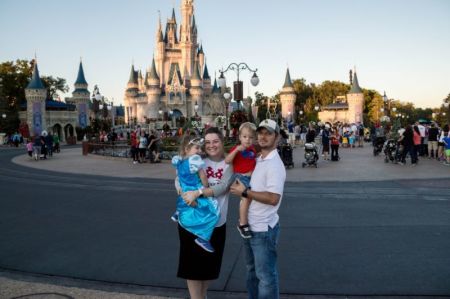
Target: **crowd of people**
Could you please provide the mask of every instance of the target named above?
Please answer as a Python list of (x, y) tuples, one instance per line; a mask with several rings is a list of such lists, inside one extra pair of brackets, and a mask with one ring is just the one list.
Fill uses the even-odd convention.
[(397, 130), (395, 130), (389, 127), (379, 127), (374, 129), (374, 135), (378, 137), (381, 141), (386, 140), (393, 140), (396, 146), (395, 148), (394, 161), (401, 165), (406, 164), (406, 158), (409, 157), (412, 165), (416, 166), (421, 158), (426, 158), (438, 161), (448, 166), (450, 165), (450, 138), (449, 125), (446, 124), (441, 127), (436, 123), (432, 122), (428, 124), (423, 124), (416, 122), (413, 124), (409, 124)]

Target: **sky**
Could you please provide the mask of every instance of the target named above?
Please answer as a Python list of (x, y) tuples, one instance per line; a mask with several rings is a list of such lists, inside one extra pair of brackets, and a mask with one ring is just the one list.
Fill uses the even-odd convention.
[[(282, 87), (288, 66), (292, 79), (304, 78), (306, 82), (319, 84), (327, 80), (335, 80), (348, 83), (348, 71), (356, 67), (360, 87), (377, 90), (396, 100), (414, 103), (416, 107), (438, 107), (450, 92), (450, 0), (379, 0), (375, 1), (351, 0), (321, 0), (315, 1), (293, 0), (225, 0), (194, 0), (199, 42), (203, 45), (210, 76), (232, 63), (246, 62), (251, 68), (257, 68), (260, 82), (256, 88), (250, 85), (251, 72), (242, 71), (240, 77), (244, 84), (244, 95), (260, 92), (267, 96), (274, 96)], [(177, 23), (181, 24), (180, 7), (181, 0), (22, 0), (0, 0), (0, 62), (22, 59), (33, 59), (36, 54), (41, 75), (66, 78), (70, 92), (62, 96), (71, 96), (81, 57), (90, 92), (97, 83), (101, 93), (117, 105), (122, 103), (132, 64), (143, 71), (150, 67), (156, 43), (155, 38), (160, 10), (163, 27), (175, 7)], [(236, 79), (236, 72), (226, 72), (228, 86)]]

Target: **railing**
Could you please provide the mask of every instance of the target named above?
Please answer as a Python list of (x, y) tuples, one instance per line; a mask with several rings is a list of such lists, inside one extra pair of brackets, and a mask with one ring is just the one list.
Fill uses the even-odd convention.
[(105, 156), (118, 157), (127, 158), (131, 157), (130, 147), (126, 141), (119, 141), (114, 143), (110, 142), (87, 142), (87, 153), (92, 154)]

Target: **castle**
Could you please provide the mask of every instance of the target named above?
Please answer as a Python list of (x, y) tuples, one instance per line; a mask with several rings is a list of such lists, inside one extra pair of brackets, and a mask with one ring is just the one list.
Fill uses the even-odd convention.
[(161, 118), (167, 119), (170, 115), (177, 119), (182, 118), (200, 117), (203, 123), (212, 122), (215, 115), (223, 114), (225, 107), (221, 94), (221, 90), (217, 85), (216, 80), (212, 86), (202, 45), (198, 44), (198, 31), (195, 19), (193, 0), (182, 0), (181, 5), (181, 12), (182, 18), (179, 29), (173, 8), (172, 17), (168, 19), (164, 33), (162, 29), (161, 20), (159, 20), (156, 36), (156, 49), (150, 68), (146, 70), (144, 79), (141, 71), (136, 71), (133, 64), (131, 70), (124, 98), (125, 114), (125, 120), (129, 123), (143, 123)]
[(89, 106), (90, 100), (90, 94), (87, 89), (88, 85), (85, 79), (82, 63), (80, 62), (78, 74), (75, 84), (75, 88), (72, 94), (72, 98), (67, 98), (66, 103), (47, 98), (47, 90), (41, 80), (39, 73), (37, 61), (35, 61), (31, 80), (25, 89), (26, 102), (21, 105), (21, 111), (19, 114), (19, 118), (22, 123), (26, 123), (30, 131), (30, 136), (39, 136), (45, 130), (59, 136), (62, 141), (67, 141), (72, 137), (76, 137), (75, 127), (86, 127), (89, 123), (89, 116), (91, 112)]
[[(356, 71), (354, 71), (352, 79), (350, 83), (351, 87), (350, 91), (344, 96), (340, 96), (331, 104), (321, 108), (321, 110), (318, 115), (320, 121), (334, 123), (338, 122), (350, 124), (351, 123), (356, 123), (363, 122), (364, 94), (359, 85)], [(290, 76), (289, 69), (287, 69), (285, 80), (283, 87), (280, 94), (280, 99), (282, 106), (282, 117), (288, 120), (290, 116), (296, 115), (295, 106), (296, 95)]]

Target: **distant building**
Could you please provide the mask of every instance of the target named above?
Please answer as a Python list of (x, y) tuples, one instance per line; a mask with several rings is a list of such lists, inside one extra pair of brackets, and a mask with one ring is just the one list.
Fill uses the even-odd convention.
[(335, 99), (333, 103), (329, 105), (322, 108), (322, 111), (319, 112), (319, 119), (323, 122), (327, 122), (334, 123), (338, 122), (350, 124), (351, 123), (356, 123), (363, 122), (364, 95), (362, 90), (359, 85), (356, 70), (353, 74), (353, 78), (351, 84), (351, 88), (349, 92), (344, 96), (340, 96)]
[(39, 136), (45, 130), (50, 133), (59, 135), (61, 141), (65, 141), (70, 137), (76, 136), (75, 127), (88, 125), (88, 116), (89, 110), (88, 106), (89, 98), (89, 93), (87, 90), (87, 84), (84, 78), (83, 68), (81, 62), (74, 92), (71, 100), (66, 103), (47, 98), (47, 89), (45, 88), (39, 75), (37, 60), (34, 64), (31, 80), (25, 89), (26, 102), (21, 105), (21, 111), (19, 114), (19, 120), (27, 125), (31, 136)]
[[(350, 123), (354, 123), (363, 122), (364, 95), (362, 90), (359, 85), (357, 75), (355, 70), (352, 78), (350, 91), (345, 95), (337, 97), (331, 104), (322, 108), (318, 115), (320, 120), (323, 122), (337, 123), (335, 122)], [(281, 112), (283, 119), (288, 119), (296, 114), (295, 106), (296, 94), (291, 79), (289, 69), (287, 69), (285, 81), (280, 94), (280, 99), (282, 107)]]

